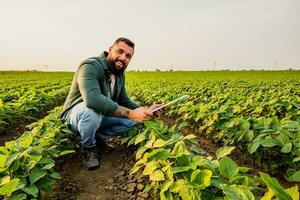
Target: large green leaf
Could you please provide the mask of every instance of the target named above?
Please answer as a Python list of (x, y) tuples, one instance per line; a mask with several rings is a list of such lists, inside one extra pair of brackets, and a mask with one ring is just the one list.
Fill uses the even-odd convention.
[(223, 187), (223, 191), (228, 200), (255, 200), (254, 196), (251, 191), (247, 188), (243, 186), (235, 185), (226, 185)]
[(5, 167), (5, 164), (8, 157), (7, 155), (0, 155), (0, 168)]
[(148, 148), (143, 146), (139, 148), (136, 152), (136, 160), (140, 158)]
[(46, 170), (39, 168), (34, 168), (31, 172), (29, 176), (30, 183), (32, 184), (34, 183), (45, 176), (47, 174)]
[(27, 195), (23, 193), (19, 193), (21, 194), (14, 194), (8, 197), (7, 200), (23, 200), (27, 199)]
[(152, 151), (150, 153), (149, 159), (154, 160), (165, 160), (169, 158), (169, 153), (166, 149), (160, 148), (159, 149), (155, 149)]
[(285, 190), (292, 198), (294, 200), (299, 200), (299, 190), (297, 184), (296, 186), (289, 188)]
[(203, 186), (205, 187), (201, 188), (202, 189), (206, 187), (210, 186), (211, 182), (212, 171), (206, 169), (202, 170), (196, 169), (191, 175), (191, 182), (193, 182), (197, 184), (199, 185), (197, 186)]
[(272, 147), (278, 145), (278, 144), (277, 140), (272, 138), (273, 137), (268, 136), (263, 140), (261, 141), (261, 145), (264, 147)]
[(164, 175), (162, 171), (158, 169), (159, 170), (155, 170), (154, 172), (149, 175), (150, 180), (153, 181), (161, 181), (165, 180), (165, 179)]
[(235, 162), (231, 159), (225, 156), (225, 157), (222, 158), (219, 164), (219, 168), (220, 172), (223, 176), (227, 178), (231, 178), (238, 174), (239, 168)]
[(236, 148), (233, 146), (224, 146), (226, 147), (222, 147), (217, 150), (216, 155), (218, 160), (223, 157), (228, 155)]
[(146, 139), (145, 135), (144, 134), (140, 134), (136, 137), (134, 145), (135, 144), (136, 145), (140, 143)]
[(36, 198), (38, 195), (38, 189), (36, 185), (30, 185), (25, 187), (21, 190), (32, 196)]
[(288, 180), (291, 181), (300, 182), (300, 170), (297, 171), (288, 177)]
[(7, 196), (8, 196), (13, 192), (15, 191), (20, 180), (21, 179), (15, 178), (13, 179), (12, 179), (7, 183), (0, 187), (0, 195)]
[(162, 147), (167, 144), (167, 141), (166, 141), (162, 139), (157, 139), (153, 144), (153, 148), (158, 148)]
[(255, 152), (256, 152), (256, 151), (259, 147), (261, 144), (261, 142), (259, 141), (254, 141), (250, 143), (247, 148), (248, 152), (251, 154)]
[(263, 181), (267, 186), (269, 189), (269, 190), (271, 189), (279, 200), (292, 200), (291, 196), (283, 189), (276, 179), (272, 178), (267, 174), (262, 172), (259, 173)]
[(147, 163), (146, 162), (145, 168), (143, 172), (144, 175), (149, 175), (155, 171), (153, 170), (156, 170), (159, 166), (158, 162), (156, 161), (151, 161)]
[(22, 140), (22, 144), (21, 147), (26, 148), (30, 146), (33, 140), (33, 136), (31, 135), (26, 136), (28, 137), (22, 138), (21, 142)]
[(180, 141), (176, 143), (174, 148), (171, 153), (172, 157), (176, 158), (179, 157), (183, 155), (188, 155), (191, 153), (187, 150), (186, 146), (183, 141)]

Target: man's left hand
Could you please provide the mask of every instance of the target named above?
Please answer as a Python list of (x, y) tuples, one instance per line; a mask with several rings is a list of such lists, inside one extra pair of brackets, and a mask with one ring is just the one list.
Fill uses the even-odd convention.
[[(153, 110), (159, 107), (165, 105), (163, 104), (154, 104), (148, 108), (150, 111), (151, 113), (152, 111)], [(162, 109), (158, 110), (154, 112), (153, 111), (153, 116), (156, 117), (160, 117), (161, 115), (161, 110)]]

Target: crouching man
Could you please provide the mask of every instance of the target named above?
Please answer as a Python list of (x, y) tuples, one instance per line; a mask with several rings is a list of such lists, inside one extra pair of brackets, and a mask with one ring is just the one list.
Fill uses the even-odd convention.
[(70, 90), (64, 105), (64, 109), (61, 115), (61, 119), (68, 124), (73, 132), (79, 134), (81, 138), (80, 143), (84, 153), (83, 165), (90, 170), (99, 168), (100, 162), (96, 146), (96, 136), (98, 136), (102, 144), (113, 137), (120, 136), (131, 129), (135, 125), (143, 122), (153, 116), (151, 110), (161, 105), (156, 103), (150, 107), (141, 107), (130, 100), (126, 92), (125, 85), (125, 77), (124, 73), (134, 53), (134, 43), (128, 39), (124, 38), (118, 38), (110, 48), (108, 52), (104, 51), (99, 57), (93, 57), (83, 61), (78, 68), (74, 75)]

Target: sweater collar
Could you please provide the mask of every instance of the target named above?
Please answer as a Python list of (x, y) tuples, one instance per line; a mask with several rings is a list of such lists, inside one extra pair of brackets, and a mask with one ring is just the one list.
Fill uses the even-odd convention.
[(107, 51), (103, 51), (99, 57), (98, 57), (100, 60), (102, 64), (103, 62), (104, 70), (108, 71), (106, 70), (108, 70), (108, 65), (107, 60), (108, 52)]

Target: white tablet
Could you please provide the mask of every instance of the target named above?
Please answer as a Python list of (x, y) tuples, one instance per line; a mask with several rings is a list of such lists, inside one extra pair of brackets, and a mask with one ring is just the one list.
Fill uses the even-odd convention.
[(155, 109), (151, 110), (151, 112), (154, 112), (168, 106), (173, 104), (184, 99), (188, 98), (189, 96), (190, 95), (186, 95), (182, 96), (176, 99), (169, 102), (168, 103), (161, 106)]

